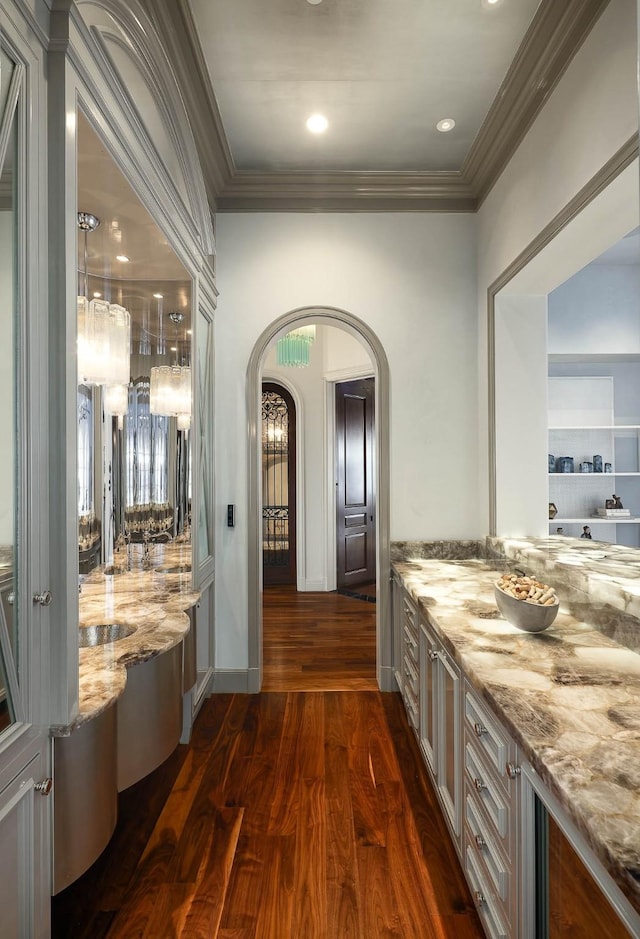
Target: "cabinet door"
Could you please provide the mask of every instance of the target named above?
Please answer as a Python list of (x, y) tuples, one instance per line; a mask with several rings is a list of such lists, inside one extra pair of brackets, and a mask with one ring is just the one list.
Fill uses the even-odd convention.
[(39, 159), (46, 151), (43, 141), (44, 113), (38, 107), (45, 90), (40, 76), (44, 75), (43, 51), (12, 3), (4, 4), (0, 44), (0, 433), (2, 444), (0, 472), (0, 935), (3, 939), (38, 938), (49, 934), (49, 864), (48, 839), (50, 799), (44, 798), (33, 787), (46, 775), (49, 760), (48, 725), (49, 644), (50, 620), (48, 582), (48, 457), (46, 407), (47, 394), (46, 257), (46, 218), (43, 223), (44, 206), (39, 203)]
[(438, 788), (443, 806), (458, 847), (461, 827), (461, 799), (462, 795), (461, 760), (461, 685), (459, 669), (441, 648), (438, 654), (437, 690), (439, 715), (438, 736)]
[(437, 723), (437, 680), (438, 658), (438, 644), (427, 625), (421, 621), (420, 626), (420, 746), (426, 763), (435, 779), (437, 770), (437, 749), (436, 745)]
[(393, 641), (393, 672), (396, 680), (398, 692), (402, 693), (402, 665), (403, 643), (403, 624), (402, 597), (403, 589), (400, 580), (395, 574), (392, 579), (392, 619)]

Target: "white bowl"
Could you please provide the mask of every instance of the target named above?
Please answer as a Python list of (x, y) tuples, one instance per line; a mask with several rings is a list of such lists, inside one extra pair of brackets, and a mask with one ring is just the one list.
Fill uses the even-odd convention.
[(547, 606), (534, 603), (529, 601), (517, 599), (504, 592), (495, 582), (494, 589), (496, 603), (504, 618), (510, 623), (520, 629), (529, 632), (541, 632), (550, 626), (556, 618), (559, 608), (559, 601)]

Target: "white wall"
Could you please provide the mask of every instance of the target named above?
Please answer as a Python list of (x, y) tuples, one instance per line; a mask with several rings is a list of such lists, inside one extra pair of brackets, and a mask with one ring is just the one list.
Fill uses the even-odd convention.
[[(368, 323), (384, 347), (390, 367), (391, 501), (391, 538), (474, 538), (484, 533), (476, 497), (477, 457), (476, 398), (475, 217), (462, 214), (219, 214), (217, 221), (217, 283), (220, 293), (216, 322), (216, 482), (217, 500), (216, 581), (217, 667), (230, 669), (247, 667), (247, 418), (245, 398), (246, 367), (252, 350), (263, 329), (284, 313), (307, 306), (340, 308)], [(225, 528), (225, 506), (229, 501), (238, 504), (236, 529)]]
[(549, 354), (640, 354), (640, 268), (634, 265), (608, 264), (597, 263), (587, 266), (555, 290), (549, 296)]
[[(589, 181), (638, 129), (636, 0), (611, 0), (478, 213), (478, 325), (480, 465), (478, 501), (482, 509), (482, 526), (488, 528), (488, 410), (486, 405), (488, 373), (487, 348), (487, 289), (559, 212)], [(608, 214), (605, 226), (592, 228), (579, 243), (572, 245), (574, 267), (565, 270), (553, 284), (553, 288), (598, 255), (615, 240), (630, 230), (627, 220)], [(529, 284), (525, 292), (531, 294), (545, 294), (551, 288), (537, 289), (535, 284)], [(511, 394), (520, 394), (523, 388), (513, 385)], [(637, 194), (632, 209), (637, 217)]]

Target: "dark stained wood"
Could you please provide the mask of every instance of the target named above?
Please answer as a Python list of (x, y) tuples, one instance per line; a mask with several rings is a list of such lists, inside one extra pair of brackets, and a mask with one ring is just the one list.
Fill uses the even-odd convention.
[(342, 588), (375, 581), (376, 573), (375, 513), (376, 501), (374, 469), (375, 425), (375, 378), (367, 378), (335, 384), (336, 506), (336, 545), (337, 587)]
[(605, 937), (609, 939), (631, 939), (630, 933), (621, 923), (613, 909), (572, 847), (552, 818), (548, 815), (549, 847), (548, 857), (549, 863), (548, 877), (549, 887), (549, 939), (587, 939)]
[[(124, 937), (240, 939), (337, 939), (389, 937), (480, 939), (482, 932), (398, 696), (332, 691), (310, 694), (279, 691), (255, 696), (214, 696), (203, 705), (189, 747), (182, 747), (153, 775), (120, 795), (120, 820), (112, 843), (91, 870), (53, 902), (54, 937)], [(375, 682), (375, 606), (333, 594), (298, 594), (286, 587), (265, 592), (265, 673), (273, 650), (278, 660), (269, 679), (273, 686), (287, 689), (292, 683), (316, 689), (333, 682), (331, 665), (342, 666), (337, 684)]]
[(377, 692), (291, 692), (247, 696), (217, 695), (207, 699), (195, 724), (192, 744), (180, 747), (162, 769), (121, 795), (119, 823), (113, 840), (94, 867), (53, 902), (54, 937), (117, 939), (336, 939), (482, 939), (483, 934), (398, 695), (383, 695)]
[(293, 586), (264, 588), (263, 597), (263, 691), (281, 691), (376, 690), (376, 604), (333, 593), (297, 592)]

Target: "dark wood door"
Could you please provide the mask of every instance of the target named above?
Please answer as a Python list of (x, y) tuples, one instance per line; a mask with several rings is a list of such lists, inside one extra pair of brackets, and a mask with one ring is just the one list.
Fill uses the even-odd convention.
[(374, 414), (375, 386), (373, 377), (336, 384), (336, 464), (337, 474), (336, 491), (337, 513), (337, 587), (342, 588), (375, 582), (375, 501), (374, 462)]
[(262, 386), (262, 490), (263, 582), (265, 586), (277, 584), (296, 584), (296, 482), (295, 478), (296, 458), (296, 417), (294, 401), (288, 391), (280, 385), (265, 382)]

